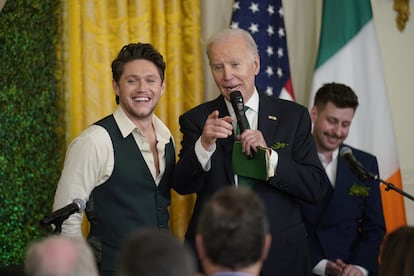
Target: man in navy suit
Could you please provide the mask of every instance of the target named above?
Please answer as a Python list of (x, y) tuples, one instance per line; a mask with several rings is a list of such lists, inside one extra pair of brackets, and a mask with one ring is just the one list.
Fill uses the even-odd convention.
[[(358, 97), (351, 88), (343, 84), (337, 83), (329, 83), (322, 86), (317, 92), (314, 99), (314, 105), (311, 110), (311, 117), (313, 124), (313, 133), (319, 156), (331, 185), (327, 185), (323, 200), (316, 204), (303, 203), (303, 217), (308, 233), (308, 238), (312, 257), (313, 273), (317, 275), (377, 275), (379, 250), (385, 233), (385, 226), (380, 191), (380, 182), (369, 178), (359, 177), (353, 173), (344, 159), (340, 157), (341, 149), (346, 146), (342, 143), (348, 135), (352, 120), (358, 104)], [(354, 156), (366, 170), (378, 175), (378, 166), (376, 157), (360, 150), (348, 146)]]
[[(279, 275), (302, 276), (311, 274), (310, 260), (305, 229), (300, 212), (299, 200), (316, 202), (321, 198), (325, 183), (323, 169), (319, 162), (314, 141), (311, 134), (311, 123), (308, 110), (299, 104), (264, 95), (258, 92), (255, 86), (255, 77), (260, 69), (260, 61), (256, 44), (249, 33), (240, 29), (233, 30), (228, 29), (219, 33), (209, 40), (207, 50), (212, 75), (221, 93), (216, 99), (202, 104), (183, 114), (179, 120), (183, 138), (181, 143), (182, 147), (174, 175), (174, 189), (181, 194), (197, 193), (197, 198), (193, 213), (186, 235), (186, 240), (194, 246), (194, 240), (197, 221), (202, 207), (206, 200), (222, 187), (232, 185), (238, 185), (239, 179), (235, 175), (232, 165), (232, 147), (236, 138), (240, 139), (244, 152), (249, 155), (257, 151), (259, 147), (266, 148), (268, 156), (268, 180), (254, 180), (252, 188), (263, 201), (268, 212), (272, 242), (268, 257), (263, 266), (262, 275), (269, 276)], [(236, 135), (236, 117), (230, 101), (230, 94), (234, 91), (240, 91), (248, 108), (246, 114), (250, 129), (244, 130), (241, 135)]]

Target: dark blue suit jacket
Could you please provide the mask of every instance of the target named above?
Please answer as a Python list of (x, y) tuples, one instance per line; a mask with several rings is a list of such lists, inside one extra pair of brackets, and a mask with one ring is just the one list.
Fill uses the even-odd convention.
[[(309, 254), (307, 250), (306, 232), (300, 213), (299, 199), (311, 202), (315, 202), (321, 199), (324, 185), (324, 173), (323, 168), (320, 164), (311, 132), (311, 124), (308, 110), (299, 104), (260, 94), (259, 106), (258, 127), (262, 132), (268, 146), (284, 142), (286, 146), (277, 150), (279, 158), (275, 176), (266, 182), (257, 180), (254, 184), (254, 189), (264, 202), (267, 209), (272, 237), (272, 245), (267, 259), (264, 264), (263, 275), (310, 275), (310, 265)], [(234, 136), (217, 140), (217, 147), (211, 159), (211, 169), (207, 172), (203, 170), (195, 154), (194, 147), (196, 141), (202, 133), (207, 116), (215, 110), (219, 110), (219, 117), (229, 115), (223, 96), (220, 96), (214, 100), (202, 104), (180, 116), (180, 127), (183, 134), (182, 147), (174, 175), (174, 189), (181, 194), (197, 193), (197, 198), (186, 236), (187, 241), (194, 242), (197, 220), (201, 209), (205, 201), (217, 190), (227, 185), (234, 185), (234, 174), (231, 163), (231, 155)]]
[[(382, 207), (379, 181), (371, 179), (364, 181), (359, 180), (352, 172), (344, 159), (339, 157), (338, 162), (335, 189), (330, 185), (324, 194), (323, 200), (316, 204), (303, 203), (303, 217), (309, 235), (308, 239), (310, 245), (313, 267), (322, 259), (334, 261), (339, 257), (346, 263), (358, 265), (367, 269), (371, 275), (378, 275), (378, 258), (380, 246), (385, 233), (385, 225)], [(365, 169), (378, 175), (378, 166), (376, 157), (352, 147), (353, 156), (360, 161)], [(351, 186), (354, 184), (368, 188), (368, 196), (350, 194)]]

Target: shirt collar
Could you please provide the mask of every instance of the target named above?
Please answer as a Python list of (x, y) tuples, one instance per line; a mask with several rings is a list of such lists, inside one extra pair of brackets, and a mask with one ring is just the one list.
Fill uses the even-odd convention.
[(245, 104), (247, 106), (251, 109), (257, 113), (258, 113), (259, 105), (259, 95), (257, 89), (255, 88), (254, 92), (250, 98)]
[(324, 167), (325, 167), (331, 163), (332, 162), (337, 162), (337, 160), (339, 152), (339, 148), (335, 149), (332, 153), (332, 158), (331, 162), (328, 162), (323, 154), (322, 154), (318, 152), (318, 155), (320, 160)]
[[(141, 133), (138, 127), (136, 127), (134, 123), (130, 120), (119, 105), (118, 108), (114, 111), (113, 115), (115, 119), (123, 137), (124, 138), (131, 134), (135, 129), (140, 135)], [(165, 144), (168, 143), (171, 136), (171, 134), (169, 130), (163, 122), (154, 114), (152, 116), (152, 123), (157, 134), (157, 140)]]

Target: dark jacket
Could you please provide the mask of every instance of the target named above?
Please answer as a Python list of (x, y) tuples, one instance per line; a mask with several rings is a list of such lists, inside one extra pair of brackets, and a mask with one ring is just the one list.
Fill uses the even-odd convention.
[[(323, 170), (318, 159), (316, 148), (311, 133), (311, 124), (308, 110), (299, 104), (260, 94), (259, 104), (258, 127), (262, 132), (268, 146), (274, 145), (279, 157), (275, 176), (266, 181), (256, 180), (253, 188), (265, 203), (267, 209), (272, 237), (272, 245), (267, 259), (264, 264), (263, 275), (310, 275), (310, 261), (307, 249), (306, 232), (302, 221), (298, 199), (316, 203), (321, 197), (324, 184)], [(234, 174), (231, 163), (231, 155), (234, 136), (223, 139), (217, 139), (216, 150), (211, 158), (211, 169), (207, 172), (203, 170), (195, 154), (194, 147), (196, 141), (202, 133), (205, 122), (209, 114), (215, 110), (219, 110), (219, 117), (229, 115), (223, 96), (220, 96), (214, 100), (202, 104), (182, 115), (179, 120), (181, 129), (183, 134), (182, 147), (174, 174), (175, 190), (182, 194), (197, 193), (197, 198), (193, 214), (185, 237), (190, 243), (194, 242), (195, 231), (198, 217), (204, 202), (215, 192), (222, 187), (228, 185), (234, 185)]]
[[(339, 257), (346, 263), (362, 266), (369, 271), (369, 275), (378, 275), (378, 259), (379, 251), (385, 232), (385, 227), (380, 190), (380, 184), (378, 180), (369, 179), (362, 181), (352, 173), (345, 160), (339, 157), (337, 167), (336, 183), (334, 189), (329, 184), (322, 200), (317, 204), (303, 204), (303, 217), (307, 229), (313, 267), (322, 259), (334, 261)], [(378, 175), (378, 168), (377, 159), (372, 155), (356, 149), (352, 147), (352, 152), (356, 159), (361, 162), (366, 170)]]

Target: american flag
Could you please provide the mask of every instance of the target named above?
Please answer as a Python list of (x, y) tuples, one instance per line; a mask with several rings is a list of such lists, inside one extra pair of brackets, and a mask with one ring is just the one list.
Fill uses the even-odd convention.
[(261, 93), (294, 101), (295, 99), (290, 73), (288, 55), (285, 27), (281, 0), (258, 0), (254, 1), (244, 0), (234, 1), (230, 28), (240, 28), (250, 32), (257, 44), (260, 57), (261, 67), (260, 72), (256, 78), (256, 86)]

